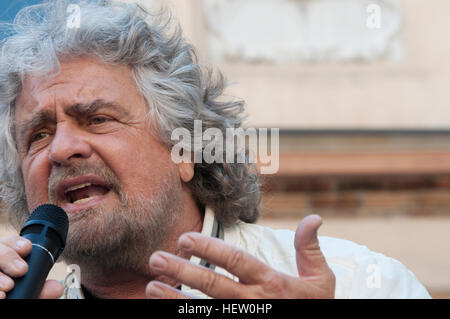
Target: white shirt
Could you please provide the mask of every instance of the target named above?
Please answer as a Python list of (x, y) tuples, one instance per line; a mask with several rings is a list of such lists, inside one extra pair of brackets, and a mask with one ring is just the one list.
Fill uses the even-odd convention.
[[(370, 251), (367, 247), (345, 240), (323, 236), (319, 236), (319, 244), (329, 266), (334, 273), (336, 278), (335, 298), (393, 298), (397, 299), (410, 298), (431, 298), (428, 292), (411, 271), (398, 261), (375, 252)], [(241, 248), (276, 270), (298, 278), (296, 262), (296, 254), (294, 246), (294, 237), (295, 233), (289, 230), (275, 230), (259, 225), (245, 223), (240, 221), (229, 227), (224, 227), (218, 224), (211, 209), (206, 207), (201, 234), (219, 238), (232, 245)], [(63, 282), (65, 287), (62, 298), (84, 298), (82, 290), (74, 285), (70, 273)], [(225, 270), (193, 256), (190, 261), (207, 267), (225, 276), (237, 281), (237, 278)], [(208, 298), (202, 292), (183, 285), (181, 290), (199, 297)]]
[[(367, 247), (345, 240), (323, 236), (319, 236), (319, 244), (329, 266), (336, 276), (336, 283), (335, 298), (431, 298), (428, 292), (411, 271), (398, 261), (375, 252), (370, 251)], [(222, 238), (225, 242), (243, 249), (276, 270), (298, 278), (298, 273), (296, 261), (296, 254), (294, 246), (294, 232), (289, 230), (275, 230), (259, 225), (245, 223), (240, 221), (232, 226), (217, 231), (218, 226), (212, 210), (207, 208), (205, 213), (202, 234)], [(215, 271), (233, 279), (239, 280), (223, 269), (216, 267)], [(182, 286), (182, 290), (198, 296), (205, 296), (199, 291), (190, 289)], [(201, 263), (198, 258), (194, 257), (190, 261)]]

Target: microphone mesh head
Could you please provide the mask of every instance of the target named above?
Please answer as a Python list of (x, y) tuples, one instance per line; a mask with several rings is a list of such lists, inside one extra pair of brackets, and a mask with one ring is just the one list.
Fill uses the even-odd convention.
[(58, 206), (51, 204), (44, 204), (37, 207), (31, 214), (26, 224), (31, 221), (46, 221), (51, 223), (55, 226), (54, 230), (59, 234), (65, 245), (65, 243), (67, 236), (69, 226), (69, 222), (68, 217), (66, 213), (63, 209)]

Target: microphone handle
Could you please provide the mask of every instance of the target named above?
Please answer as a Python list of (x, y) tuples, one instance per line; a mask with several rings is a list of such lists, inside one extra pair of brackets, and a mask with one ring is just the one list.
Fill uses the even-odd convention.
[(39, 296), (48, 275), (54, 263), (50, 252), (43, 247), (33, 243), (32, 249), (29, 255), (25, 259), (28, 265), (32, 265), (34, 267), (29, 267), (27, 273), (23, 276), (14, 280), (15, 281), (14, 288), (7, 294), (6, 299), (37, 299)]

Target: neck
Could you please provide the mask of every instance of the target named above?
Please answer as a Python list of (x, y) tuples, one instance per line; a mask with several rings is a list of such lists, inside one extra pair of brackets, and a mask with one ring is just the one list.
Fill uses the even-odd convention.
[(141, 299), (145, 298), (145, 287), (152, 278), (145, 275), (132, 272), (127, 272), (123, 271), (107, 275), (113, 280), (107, 281), (106, 276), (91, 276), (94, 272), (86, 274), (82, 277), (83, 287), (89, 291), (89, 293), (97, 298), (108, 299)]

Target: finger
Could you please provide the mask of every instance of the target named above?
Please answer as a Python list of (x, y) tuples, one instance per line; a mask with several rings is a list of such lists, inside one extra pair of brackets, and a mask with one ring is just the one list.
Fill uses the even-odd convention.
[(14, 236), (9, 236), (1, 239), (0, 241), (0, 245), (2, 244), (16, 251), (21, 257), (25, 257), (31, 252), (32, 246), (31, 241), (25, 238), (18, 235), (12, 235)]
[(16, 250), (5, 244), (0, 244), (0, 268), (3, 273), (9, 276), (14, 277), (19, 277), (24, 275), (28, 271), (28, 266), (24, 260), (20, 256)]
[(0, 274), (0, 291), (5, 292), (7, 292), (11, 290), (14, 286), (14, 281), (9, 277), (1, 273)]
[(263, 282), (273, 271), (265, 264), (253, 256), (243, 250), (228, 244), (221, 240), (193, 232), (181, 235), (178, 242), (179, 248), (189, 253), (199, 257), (213, 264), (225, 269), (232, 274), (237, 276), (241, 282), (248, 284), (254, 284)]
[(320, 249), (317, 232), (322, 223), (322, 218), (318, 215), (309, 215), (301, 221), (296, 231), (294, 243), (296, 251), (296, 258), (299, 275), (305, 277), (313, 277), (322, 275), (325, 272), (329, 271), (329, 268), (326, 262), (325, 258)]
[(196, 265), (186, 260), (165, 252), (158, 251), (152, 254), (149, 263), (153, 272), (160, 275), (164, 275), (188, 286), (194, 289), (197, 289), (203, 292), (207, 295), (214, 298), (238, 298), (243, 292), (243, 286), (231, 279), (214, 272), (204, 267)]
[(39, 299), (57, 299), (61, 297), (63, 293), (64, 289), (63, 285), (58, 281), (54, 280), (48, 280), (45, 282), (39, 297)]
[(181, 291), (173, 287), (158, 281), (151, 281), (146, 287), (146, 294), (147, 298), (152, 299), (193, 299), (194, 296)]

